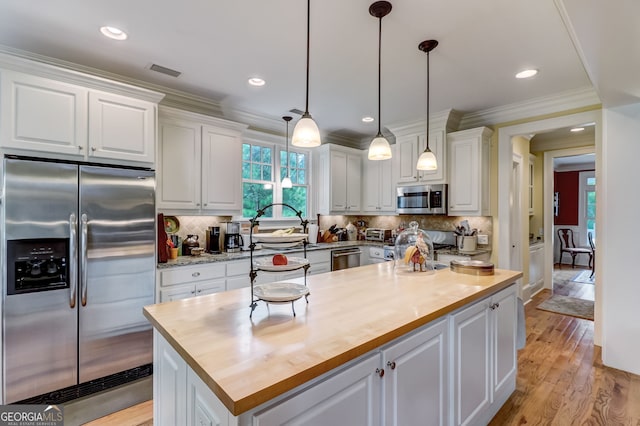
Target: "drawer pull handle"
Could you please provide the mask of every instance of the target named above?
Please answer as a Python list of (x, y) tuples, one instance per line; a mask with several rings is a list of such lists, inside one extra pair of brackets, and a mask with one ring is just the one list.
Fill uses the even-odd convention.
[(396, 363), (391, 361), (388, 361), (387, 364), (387, 366), (391, 368), (393, 370), (395, 370), (396, 366)]
[(381, 379), (384, 375), (384, 369), (377, 368), (375, 372)]
[(192, 274), (193, 277), (198, 277), (200, 276), (200, 272), (195, 272), (193, 273)]

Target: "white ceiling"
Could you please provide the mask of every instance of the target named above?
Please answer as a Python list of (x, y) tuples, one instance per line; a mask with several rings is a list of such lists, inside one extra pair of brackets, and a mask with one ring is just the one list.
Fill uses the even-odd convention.
[[(391, 13), (382, 20), (382, 127), (423, 118), (425, 114), (426, 55), (417, 48), (420, 41), (433, 38), (441, 43), (431, 54), (431, 113), (452, 109), (470, 113), (591, 88), (590, 76), (603, 103), (627, 103), (640, 94), (638, 45), (640, 26), (631, 21), (639, 15), (640, 1), (605, 2), (596, 0), (395, 0)], [(236, 110), (280, 121), (293, 108), (305, 110), (306, 1), (302, 0), (183, 0), (112, 0), (108, 1), (66, 0), (1, 0), (0, 5), (0, 45), (98, 69), (199, 96), (219, 105), (223, 115), (233, 120)], [(378, 123), (361, 123), (363, 115), (377, 116), (377, 19), (369, 15), (370, 0), (312, 0), (311, 5), (310, 110), (324, 137), (339, 136), (356, 140), (375, 135)], [(106, 39), (97, 31), (101, 25), (117, 26), (128, 32), (130, 38), (122, 43)], [(541, 70), (539, 75), (529, 80), (515, 80), (514, 73), (530, 66)], [(177, 79), (148, 70), (153, 63), (183, 72)], [(262, 76), (268, 83), (260, 89), (248, 86), (247, 77)]]

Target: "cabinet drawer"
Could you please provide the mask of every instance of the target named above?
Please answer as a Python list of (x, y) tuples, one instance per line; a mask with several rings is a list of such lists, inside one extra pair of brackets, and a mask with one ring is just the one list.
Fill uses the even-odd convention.
[(161, 286), (167, 286), (185, 283), (225, 277), (225, 263), (214, 264), (200, 265), (192, 267), (177, 268), (161, 272)]

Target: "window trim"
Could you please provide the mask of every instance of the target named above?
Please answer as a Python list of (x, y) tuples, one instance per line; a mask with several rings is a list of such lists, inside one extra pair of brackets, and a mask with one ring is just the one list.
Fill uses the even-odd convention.
[[(242, 178), (242, 189), (245, 182), (256, 183), (273, 184), (273, 204), (282, 203), (283, 195), (283, 191), (280, 178), (281, 172), (280, 157), (282, 152), (286, 151), (285, 144), (273, 141), (264, 140), (265, 138), (249, 138), (245, 137), (242, 143), (244, 145), (267, 147), (272, 149), (272, 181), (256, 180)], [(312, 154), (310, 150), (289, 147), (289, 151), (305, 155), (306, 159), (306, 184), (299, 184), (295, 183), (294, 186), (307, 186), (306, 220), (310, 217), (313, 204), (311, 199), (312, 183), (311, 185), (312, 167)], [(278, 223), (288, 224), (292, 222), (299, 223), (298, 217), (282, 217), (282, 205), (275, 205), (273, 208), (273, 217), (261, 217), (260, 221)], [(251, 219), (241, 214), (238, 218), (240, 220), (246, 220)]]

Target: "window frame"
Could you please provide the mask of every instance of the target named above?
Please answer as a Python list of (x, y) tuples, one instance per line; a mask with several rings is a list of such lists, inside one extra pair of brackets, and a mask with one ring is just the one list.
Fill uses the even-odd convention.
[[(259, 146), (272, 149), (272, 153), (271, 158), (272, 162), (271, 167), (272, 172), (271, 181), (248, 179), (242, 177), (242, 190), (244, 199), (244, 183), (272, 184), (273, 204), (272, 217), (261, 216), (260, 222), (268, 222), (299, 223), (297, 216), (289, 217), (282, 216), (284, 206), (278, 204), (283, 203), (283, 190), (280, 177), (281, 175), (281, 153), (286, 151), (285, 144), (273, 141), (267, 141), (262, 138), (258, 139), (252, 138), (244, 138), (242, 145)], [(293, 152), (305, 155), (305, 184), (294, 183), (293, 186), (303, 186), (307, 188), (306, 209), (306, 220), (310, 217), (312, 205), (311, 195), (311, 167), (312, 155), (310, 150), (302, 149), (289, 146), (289, 153)], [(242, 212), (239, 219), (244, 220), (250, 219), (252, 217), (245, 217)], [(244, 158), (241, 165), (244, 166)]]
[[(593, 219), (595, 222), (595, 215), (593, 218), (587, 217), (587, 210), (588, 197), (587, 192), (596, 192), (596, 186), (587, 184), (590, 178), (595, 178), (595, 171), (581, 171), (579, 174), (579, 220), (578, 226), (579, 232), (579, 246), (587, 247), (589, 246), (588, 237), (588, 232), (587, 223), (589, 219)], [(594, 228), (593, 237), (595, 238), (596, 232)], [(597, 204), (597, 197), (596, 202)]]

